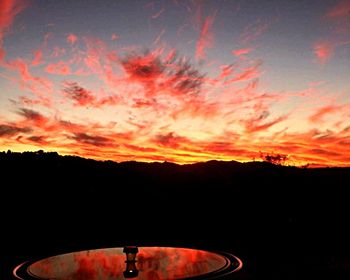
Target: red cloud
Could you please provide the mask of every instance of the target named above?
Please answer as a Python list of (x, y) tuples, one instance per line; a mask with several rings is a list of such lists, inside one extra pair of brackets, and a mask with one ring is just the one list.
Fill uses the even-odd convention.
[(185, 137), (178, 136), (173, 132), (169, 132), (169, 133), (164, 135), (162, 134), (156, 135), (155, 139), (153, 141), (157, 144), (162, 146), (174, 148), (178, 148), (181, 143), (185, 142), (186, 143), (190, 141)]
[(151, 16), (152, 19), (156, 19), (160, 17), (160, 15), (166, 10), (163, 8), (162, 7), (160, 11), (156, 13)]
[(332, 55), (334, 50), (334, 46), (331, 43), (327, 42), (321, 42), (323, 43), (318, 43), (314, 45), (314, 53), (321, 64), (323, 64), (328, 61), (331, 56)]
[(178, 109), (173, 110), (172, 114), (171, 112), (171, 117), (175, 119), (175, 120), (180, 118), (179, 117), (188, 115), (192, 118), (200, 117), (204, 119), (209, 119), (215, 116), (219, 113), (220, 108), (218, 103), (214, 102), (211, 103), (204, 100), (198, 97), (193, 97), (195, 98), (190, 98), (185, 101)]
[(68, 65), (63, 61), (58, 61), (60, 62), (50, 64), (46, 66), (45, 71), (51, 74), (64, 75), (69, 75), (71, 74), (71, 70), (69, 65)]
[[(273, 133), (269, 133), (272, 127), (285, 120), (287, 116), (268, 117), (266, 112), (259, 117), (241, 121), (240, 116), (273, 109), (269, 104), (292, 96), (300, 98), (309, 97), (305, 95), (270, 93), (260, 92), (257, 79), (261, 74), (260, 62), (252, 64), (250, 60), (239, 60), (236, 64), (222, 65), (218, 76), (213, 78), (201, 75), (199, 70), (183, 58), (178, 58), (174, 49), (167, 53), (163, 47), (152, 52), (138, 53), (131, 53), (129, 48), (125, 48), (130, 54), (122, 58), (120, 50), (109, 50), (107, 45), (97, 40), (91, 42), (84, 40), (87, 45), (87, 49), (68, 48), (66, 55), (72, 55), (69, 61), (46, 65), (46, 71), (57, 74), (67, 74), (71, 72), (70, 66), (86, 72), (99, 89), (96, 93), (77, 82), (65, 82), (63, 92), (65, 100), (54, 98), (54, 105), (60, 106), (67, 98), (71, 103), (56, 108), (52, 107), (50, 119), (36, 110), (20, 109), (19, 113), (22, 118), (17, 122), (8, 122), (0, 126), (1, 146), (19, 136), (22, 143), (32, 146), (36, 144), (52, 149), (58, 148), (67, 152), (102, 159), (110, 158), (116, 160), (167, 160), (181, 163), (215, 159), (226, 159), (249, 160), (259, 155), (259, 150), (270, 151), (281, 154), (295, 153), (294, 159), (301, 162), (312, 161), (324, 164), (329, 156), (330, 164), (343, 164), (346, 160), (339, 148), (344, 146), (344, 152), (348, 153), (349, 132), (344, 129), (342, 133), (304, 134), (287, 134), (288, 129)], [(38, 52), (34, 61), (18, 59), (7, 64), (9, 69), (19, 74), (19, 83), (22, 89), (40, 93), (43, 98), (52, 96), (49, 92), (53, 87), (48, 80), (33, 75), (34, 71), (29, 67), (40, 63), (42, 53)], [(74, 110), (71, 105), (90, 107), (84, 123), (72, 123), (59, 119), (69, 110)], [(122, 106), (109, 110), (117, 113), (118, 125), (103, 124), (110, 116), (108, 110), (104, 111), (100, 123), (94, 122), (94, 117), (101, 117), (101, 112), (95, 108), (117, 104)], [(336, 103), (333, 108), (319, 109), (309, 120), (315, 123), (322, 121), (323, 117), (337, 111)], [(201, 30), (205, 36), (203, 54), (208, 46), (212, 24), (206, 18), (207, 26), (204, 21)], [(33, 108), (40, 103), (29, 95), (21, 97), (22, 102)], [(259, 141), (259, 147), (254, 140), (250, 141), (252, 134), (264, 131), (264, 140)], [(232, 52), (236, 56), (241, 57), (250, 52), (251, 48), (243, 48)], [(332, 129), (341, 130), (348, 123), (344, 121)], [(62, 55), (66, 50), (57, 51), (57, 55)], [(83, 108), (79, 108), (79, 112), (88, 112)], [(36, 67), (35, 72), (40, 71), (41, 67)]]
[(15, 135), (19, 133), (27, 133), (32, 132), (32, 129), (28, 127), (20, 127), (12, 125), (8, 125), (2, 124), (0, 126), (0, 137), (6, 137)]
[(339, 18), (350, 17), (350, 2), (348, 1), (341, 1), (337, 4), (327, 12), (326, 16), (329, 18), (334, 18), (332, 19)]
[(66, 52), (67, 51), (63, 48), (61, 48), (56, 46), (54, 47), (53, 48), (53, 49), (51, 53), (51, 57), (59, 57), (65, 54)]
[(247, 44), (257, 39), (266, 32), (270, 24), (266, 22), (262, 22), (261, 20), (257, 20), (257, 21), (252, 23), (247, 26), (246, 26), (244, 30), (240, 36), (240, 42), (244, 44)]
[(146, 153), (150, 153), (154, 154), (155, 153), (159, 151), (155, 148), (142, 147), (134, 145), (128, 144), (123, 144), (124, 147), (130, 150)]
[(131, 55), (126, 57), (122, 62), (122, 64), (126, 72), (131, 78), (136, 80), (147, 84), (152, 83), (160, 76), (163, 71), (163, 66), (159, 57), (152, 53), (147, 53), (144, 55)]
[(33, 110), (24, 108), (20, 108), (18, 112), (18, 114), (23, 116), (26, 120), (27, 121), (38, 127), (43, 127), (48, 123), (48, 119), (38, 112)]
[(20, 96), (19, 99), (22, 104), (27, 105), (32, 105), (30, 106), (42, 104), (42, 100), (35, 99), (29, 98), (25, 96)]
[(261, 116), (257, 118), (250, 119), (243, 121), (245, 127), (247, 132), (249, 133), (253, 133), (261, 131), (264, 131), (268, 129), (276, 124), (281, 122), (287, 119), (288, 116), (287, 115), (281, 116), (269, 122), (263, 123), (260, 122), (265, 119), (268, 116)]
[(95, 103), (96, 99), (95, 98), (90, 91), (87, 90), (80, 86), (75, 82), (65, 82), (65, 87), (63, 91), (65, 92), (67, 97), (75, 101), (74, 105), (79, 106), (88, 106)]
[(86, 55), (83, 59), (85, 64), (91, 72), (92, 73), (100, 75), (104, 72), (104, 67), (103, 63), (107, 60), (104, 59), (114, 57), (110, 55), (109, 57), (108, 57), (108, 53), (106, 52), (106, 48), (107, 48), (104, 42), (98, 39), (88, 39), (90, 40), (86, 40), (87, 46), (86, 44), (87, 50)]
[(83, 126), (83, 125), (70, 122), (71, 121), (59, 120), (56, 125), (56, 127), (58, 130), (71, 132), (72, 133), (79, 133), (87, 129)]
[(187, 61), (183, 59), (177, 59), (176, 55), (171, 51), (164, 59), (156, 52), (148, 52), (141, 54), (132, 54), (127, 56), (122, 61), (122, 65), (129, 78), (129, 82), (138, 83), (143, 85), (145, 90), (145, 95), (148, 97), (153, 97), (165, 92), (169, 95), (176, 96), (186, 94), (198, 93), (201, 85), (203, 82), (203, 76)]
[(43, 55), (41, 50), (37, 50), (36, 52), (35, 50), (34, 57), (34, 58), (32, 62), (31, 63), (32, 66), (36, 66), (42, 64), (43, 62), (42, 57)]
[(76, 140), (76, 141), (81, 143), (86, 144), (97, 146), (105, 146), (109, 145), (110, 146), (112, 141), (108, 138), (100, 136), (92, 135), (85, 133), (75, 133), (72, 139)]
[(73, 34), (69, 34), (66, 39), (68, 40), (66, 41), (73, 45), (74, 44), (77, 42), (78, 38), (77, 36)]
[(33, 142), (40, 144), (47, 144), (46, 137), (44, 136), (29, 136), (31, 137), (27, 137), (27, 139)]
[(120, 36), (116, 34), (112, 34), (111, 36), (111, 40), (114, 41), (119, 39), (120, 37)]
[(134, 102), (132, 106), (132, 107), (137, 108), (150, 107), (155, 105), (155, 101), (154, 100), (150, 100), (144, 99), (136, 98), (133, 100)]
[(198, 61), (205, 58), (205, 49), (212, 46), (213, 42), (213, 36), (211, 30), (215, 18), (215, 14), (214, 16), (208, 16), (204, 21), (201, 28), (199, 38), (196, 45), (196, 50), (195, 57)]
[(328, 11), (324, 16), (323, 19), (327, 19), (326, 23), (331, 26), (330, 30), (330, 34), (322, 41), (314, 45), (314, 52), (319, 62), (323, 64), (328, 61), (331, 56), (332, 56), (336, 49), (344, 46), (349, 44), (350, 26), (350, 0), (340, 1), (335, 5), (331, 8)]
[(38, 97), (37, 103), (39, 103), (50, 108), (51, 104), (51, 95), (53, 88), (52, 82), (45, 78), (32, 75), (29, 70), (29, 65), (24, 61), (20, 59), (16, 60), (6, 64), (6, 68), (10, 70), (16, 70), (20, 74), (19, 83), (21, 89), (25, 89), (30, 91)]
[(78, 83), (74, 82), (65, 82), (64, 84), (65, 88), (63, 90), (67, 97), (72, 100), (76, 102), (73, 105), (78, 106), (99, 107), (107, 105), (114, 105), (119, 104), (123, 101), (120, 97), (116, 96), (106, 96), (102, 98), (99, 99), (88, 90), (87, 90), (79, 85)]
[[(344, 145), (340, 144), (350, 137), (349, 130), (345, 129), (337, 133), (328, 130), (324, 132), (317, 130), (311, 130), (305, 133), (284, 134), (280, 140), (275, 139), (275, 143), (272, 148), (281, 153), (286, 152), (293, 155), (292, 156), (297, 163), (304, 162), (321, 166), (332, 166), (336, 165), (341, 166), (349, 165), (349, 159), (350, 149), (348, 144)], [(319, 147), (316, 150), (315, 147)]]
[(17, 0), (1, 0), (0, 3), (0, 62), (2, 61), (5, 55), (5, 51), (3, 48), (3, 41), (4, 35), (6, 31), (12, 24), (14, 17), (25, 8), (25, 5), (23, 1)]
[(226, 84), (238, 82), (242, 82), (250, 80), (256, 78), (260, 75), (260, 73), (259, 69), (262, 64), (262, 61), (259, 61), (254, 65), (247, 68), (242, 71), (244, 72), (239, 73), (235, 76), (229, 79), (225, 82)]
[(252, 48), (245, 48), (243, 49), (234, 50), (233, 49), (232, 54), (238, 57), (240, 57), (250, 53), (252, 50)]

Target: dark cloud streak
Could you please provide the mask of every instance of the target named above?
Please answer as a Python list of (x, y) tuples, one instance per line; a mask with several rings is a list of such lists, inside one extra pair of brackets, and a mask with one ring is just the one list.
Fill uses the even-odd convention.
[(74, 133), (74, 137), (70, 137), (80, 143), (93, 145), (96, 146), (106, 146), (112, 144), (111, 139), (104, 137), (100, 136), (90, 135), (86, 133)]
[(15, 135), (19, 133), (29, 133), (33, 130), (31, 128), (27, 127), (23, 127), (23, 128), (15, 126), (7, 125), (0, 125), (0, 137), (12, 136)]

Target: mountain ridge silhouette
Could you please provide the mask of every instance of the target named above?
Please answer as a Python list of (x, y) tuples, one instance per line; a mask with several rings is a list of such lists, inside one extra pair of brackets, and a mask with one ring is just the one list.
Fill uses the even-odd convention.
[(184, 165), (166, 162), (142, 163), (133, 161), (118, 163), (111, 161), (99, 161), (72, 156), (60, 156), (54, 152), (48, 153), (40, 152), (32, 153), (0, 153), (1, 196), (0, 212), (2, 216), (1, 262), (7, 266), (6, 271), (11, 273), (11, 268), (26, 260), (78, 250), (123, 246), (127, 244), (190, 247), (227, 251), (242, 257), (244, 266), (242, 279), (285, 279), (284, 275), (290, 275), (289, 279), (314, 278), (326, 276), (330, 279), (338, 279), (337, 275), (350, 277), (350, 271), (345, 264), (350, 262), (350, 244), (347, 239), (350, 234), (347, 224), (349, 210), (348, 195), (348, 181), (350, 177), (350, 168), (300, 168), (276, 165), (266, 162), (252, 162), (246, 163), (213, 161)]

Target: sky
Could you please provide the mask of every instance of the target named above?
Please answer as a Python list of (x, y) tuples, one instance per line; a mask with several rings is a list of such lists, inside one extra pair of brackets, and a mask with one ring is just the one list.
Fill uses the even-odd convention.
[(268, 155), (284, 157), (285, 164), (299, 166), (350, 166), (350, 0), (288, 0), (226, 0), (189, 1), (185, 0), (151, 1), (115, 0), (0, 0), (0, 151), (27, 151), (56, 151), (64, 155), (74, 155), (101, 160), (128, 161), (165, 161), (183, 164), (213, 160), (235, 160), (243, 162), (262, 159)]

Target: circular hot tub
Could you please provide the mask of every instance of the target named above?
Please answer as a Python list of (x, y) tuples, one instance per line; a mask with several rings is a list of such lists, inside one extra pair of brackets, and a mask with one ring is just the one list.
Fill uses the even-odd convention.
[(134, 279), (151, 280), (174, 279), (223, 279), (230, 275), (230, 279), (235, 275), (234, 273), (241, 269), (242, 263), (238, 258), (231, 254), (220, 252), (213, 252), (201, 250), (185, 248), (161, 247), (138, 247), (134, 259), (130, 261), (125, 255), (125, 248), (108, 248), (83, 251), (69, 253), (50, 257), (36, 261), (26, 262), (15, 268), (14, 272), (14, 276), (19, 279), (26, 280), (40, 279), (71, 280), (103, 280)]

